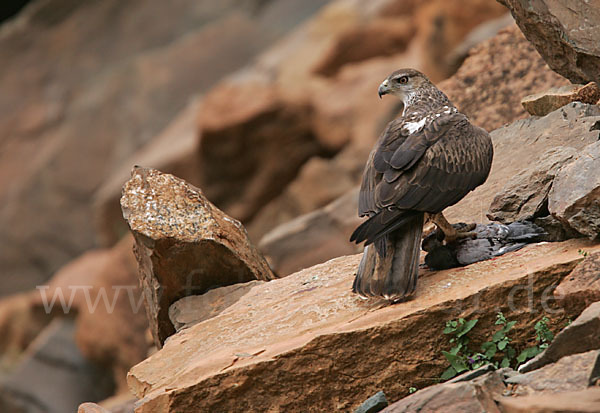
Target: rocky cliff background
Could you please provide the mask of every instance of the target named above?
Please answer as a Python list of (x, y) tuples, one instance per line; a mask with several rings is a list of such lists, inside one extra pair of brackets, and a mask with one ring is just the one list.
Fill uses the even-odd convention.
[[(441, 292), (446, 278), (460, 277), (460, 270), (424, 281), (440, 294), (418, 298), (412, 309), (383, 310), (383, 319), (370, 315), (358, 322), (355, 318), (378, 309), (357, 305), (347, 292), (356, 257), (345, 257), (312, 271), (306, 268), (361, 251), (347, 240), (359, 220), (356, 214), (357, 189), (365, 160), (381, 129), (401, 108), (391, 99), (378, 100), (376, 90), (381, 80), (398, 67), (414, 67), (426, 73), (474, 123), (492, 132), (496, 154), (489, 181), (448, 212), (452, 220), (471, 222), (532, 220), (565, 244), (541, 245), (523, 255), (507, 255), (499, 266), (476, 267), (473, 295), (485, 289), (488, 317), (493, 317), (492, 303), (530, 272), (545, 286), (559, 284), (584, 257), (577, 251), (594, 252), (600, 227), (596, 157), (600, 116), (598, 87), (591, 83), (597, 79), (600, 12), (595, 5), (542, 2), (533, 9), (523, 1), (463, 0), (253, 0), (199, 1), (33, 0), (0, 24), (0, 326), (0, 412), (71, 412), (82, 402), (98, 402), (112, 411), (164, 411), (280, 411), (347, 411), (385, 386), (393, 402), (408, 394), (409, 384), (389, 384), (404, 377), (439, 375), (441, 342), (423, 330), (423, 341), (396, 342), (399, 350), (413, 345), (425, 350), (408, 354), (409, 365), (386, 371), (391, 360), (381, 352), (360, 377), (383, 374), (381, 380), (359, 380), (350, 366), (369, 357), (347, 341), (357, 334), (359, 343), (393, 342), (412, 327), (442, 323), (457, 299), (467, 308), (474, 298), (463, 290)], [(246, 226), (247, 238), (235, 229), (192, 235), (156, 227), (164, 215), (139, 215), (139, 202), (149, 202), (146, 190), (153, 187), (151, 201), (192, 215), (192, 198), (218, 207), (208, 220), (225, 229), (231, 217)], [(562, 293), (570, 308), (552, 321), (554, 327), (576, 317), (599, 296), (592, 287), (566, 286)], [(325, 373), (303, 367), (312, 356), (333, 360), (328, 373), (352, 377), (333, 386)], [(294, 321), (269, 312), (274, 310), (302, 312), (298, 326), (311, 318), (310, 307), (324, 324), (296, 332)], [(271, 306), (269, 280), (277, 278), (284, 298), (309, 289), (319, 291)], [(181, 182), (157, 174), (155, 170), (174, 175), (195, 186), (180, 193), (153, 182)], [(212, 277), (181, 279), (182, 272), (205, 268), (213, 258)], [(189, 311), (172, 305), (185, 296), (202, 297)], [(281, 346), (264, 349), (251, 338), (261, 334)], [(230, 350), (219, 330), (220, 325), (240, 340)], [(274, 359), (280, 375), (270, 382), (263, 370)], [(519, 308), (513, 314), (529, 326), (539, 320)], [(152, 295), (166, 284), (181, 289), (170, 295)], [(237, 330), (235, 319), (245, 319), (258, 329)], [(188, 219), (177, 214), (166, 221), (188, 228)], [(181, 356), (202, 350), (209, 362)], [(226, 239), (221, 245), (202, 244), (208, 238)], [(415, 379), (419, 390), (435, 382)], [(340, 349), (335, 355), (320, 350), (321, 346)], [(187, 375), (182, 372), (191, 364), (201, 366)], [(251, 383), (232, 393), (225, 391), (242, 383)], [(234, 354), (219, 354), (221, 344)], [(202, 322), (206, 331), (189, 328)], [(228, 275), (213, 275), (225, 266)], [(253, 390), (262, 396), (248, 401)], [(594, 268), (585, 254), (586, 268)]]

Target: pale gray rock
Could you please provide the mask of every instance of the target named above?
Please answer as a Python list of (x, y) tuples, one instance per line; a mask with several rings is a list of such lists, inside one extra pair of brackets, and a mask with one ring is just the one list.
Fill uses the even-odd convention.
[(488, 215), (491, 220), (507, 223), (520, 220), (529, 220), (536, 218), (542, 214), (547, 215), (543, 210), (547, 208), (548, 196), (553, 181), (560, 168), (570, 162), (577, 153), (577, 149), (570, 147), (558, 146), (549, 149), (540, 155), (538, 159), (524, 169), (508, 181), (492, 202)]
[(562, 222), (588, 238), (593, 239), (600, 235), (600, 142), (596, 142), (582, 149), (573, 161), (561, 169), (556, 176), (548, 197), (548, 211)]

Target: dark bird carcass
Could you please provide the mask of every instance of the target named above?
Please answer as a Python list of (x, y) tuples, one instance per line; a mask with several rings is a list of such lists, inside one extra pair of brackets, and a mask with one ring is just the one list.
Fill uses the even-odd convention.
[(460, 231), (451, 226), (442, 214), (443, 209), (455, 204), (486, 180), (492, 164), (493, 148), (489, 134), (484, 130), (471, 124), (468, 118), (457, 110), (444, 93), (435, 87), (425, 75), (413, 69), (401, 69), (388, 76), (379, 87), (379, 95), (394, 95), (403, 101), (403, 110), (400, 116), (388, 124), (371, 153), (365, 167), (359, 199), (359, 215), (369, 217), (352, 233), (351, 240), (357, 243), (365, 241), (365, 249), (353, 286), (353, 291), (365, 297), (372, 296), (396, 301), (414, 292), (418, 276), (421, 236), (425, 218), (429, 219), (444, 233), (446, 242), (473, 236), (474, 223)]
[[(509, 252), (517, 251), (529, 243), (544, 241), (548, 235), (544, 229), (529, 221), (519, 221), (508, 224), (495, 223), (483, 224), (477, 224), (473, 232), (477, 234), (475, 238), (463, 238), (451, 243), (444, 243), (444, 233), (438, 229), (425, 236), (422, 243), (422, 249), (427, 252), (425, 263), (431, 270), (440, 270), (467, 265), (484, 260), (495, 258)], [(452, 224), (458, 231), (467, 226), (463, 223)]]

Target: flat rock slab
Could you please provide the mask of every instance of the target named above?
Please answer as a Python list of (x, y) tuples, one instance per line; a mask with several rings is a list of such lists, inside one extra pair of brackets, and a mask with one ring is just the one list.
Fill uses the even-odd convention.
[[(408, 386), (430, 384), (446, 367), (439, 353), (447, 347), (447, 339), (441, 332), (446, 321), (457, 316), (490, 316), (488, 335), (494, 327), (491, 320), (500, 308), (509, 318), (517, 310), (526, 330), (531, 330), (541, 311), (540, 298), (550, 294), (553, 286), (569, 273), (582, 258), (577, 250), (600, 251), (600, 244), (585, 240), (571, 240), (566, 242), (536, 244), (498, 258), (461, 268), (421, 274), (415, 299), (391, 306), (385, 301), (361, 299), (349, 290), (361, 255), (341, 257), (278, 280), (255, 286), (237, 302), (215, 317), (201, 322), (170, 337), (164, 348), (133, 368), (128, 375), (129, 387), (140, 400), (136, 413), (188, 411), (200, 408), (207, 411), (264, 411), (351, 410), (380, 389), (393, 401), (408, 393)], [(571, 317), (570, 312), (584, 309), (564, 308), (564, 317)]]
[(131, 178), (124, 186), (121, 207), (135, 240), (134, 252), (138, 261), (139, 270), (150, 327), (156, 345), (160, 348), (167, 337), (176, 331), (169, 318), (168, 309), (172, 303), (186, 296), (203, 293), (212, 288), (256, 280), (268, 280), (275, 278), (265, 260), (249, 241), (247, 234), (241, 223), (227, 216), (204, 197), (201, 190), (172, 175), (148, 168), (134, 167)]
[(596, 104), (600, 99), (600, 89), (595, 82), (591, 82), (586, 85), (568, 85), (558, 88), (553, 88), (545, 92), (535, 94), (524, 97), (521, 101), (522, 105), (529, 114), (537, 116), (544, 116), (555, 110), (556, 110), (569, 103), (576, 101), (591, 104)]
[(265, 282), (263, 281), (255, 280), (244, 283), (239, 283), (228, 286), (213, 289), (201, 295), (195, 295), (187, 296), (177, 301), (170, 306), (169, 311), (169, 315), (170, 319), (177, 331), (187, 328), (204, 320), (214, 317), (237, 301), (251, 289), (256, 286)]

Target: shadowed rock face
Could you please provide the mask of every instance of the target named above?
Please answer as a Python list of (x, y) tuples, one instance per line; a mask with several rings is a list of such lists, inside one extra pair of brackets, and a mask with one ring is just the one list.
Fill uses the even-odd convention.
[(167, 337), (174, 333), (175, 329), (168, 316), (169, 305), (186, 295), (201, 294), (212, 288), (259, 279), (270, 280), (274, 277), (264, 259), (249, 242), (246, 231), (240, 223), (221, 212), (205, 198), (200, 190), (173, 176), (151, 169), (135, 167), (131, 178), (124, 186), (121, 201), (124, 216), (128, 223), (136, 241), (134, 249), (139, 265), (139, 271), (145, 297), (145, 302), (151, 329), (156, 345), (160, 348)]
[(498, 0), (509, 8), (517, 23), (527, 38), (535, 47), (552, 69), (575, 83), (600, 82), (600, 28), (598, 24), (600, 20), (600, 7), (598, 3), (593, 1), (567, 0), (563, 1), (547, 0), (532, 1), (528, 0)]
[[(408, 386), (425, 387), (446, 368), (439, 355), (447, 347), (447, 338), (441, 332), (446, 321), (460, 316), (470, 318), (477, 313), (481, 326), (492, 328), (496, 313), (501, 308), (509, 319), (519, 313), (519, 323), (524, 327), (514, 337), (514, 345), (523, 345), (542, 313), (541, 296), (572, 270), (581, 257), (577, 250), (599, 251), (600, 246), (585, 240), (572, 240), (567, 242), (532, 245), (490, 261), (480, 262), (464, 268), (431, 273), (422, 272), (414, 300), (390, 306), (379, 300), (363, 300), (349, 291), (360, 255), (338, 258), (283, 278), (255, 286), (232, 305), (214, 317), (203, 321), (172, 336), (161, 350), (131, 370), (128, 379), (131, 388), (140, 399), (137, 412), (172, 412), (196, 409), (211, 411), (268, 411), (276, 406), (283, 411), (338, 410), (349, 411), (383, 388), (389, 400), (397, 400), (408, 393)], [(583, 310), (583, 303), (575, 301), (560, 314), (558, 322)], [(487, 337), (492, 333), (483, 327), (480, 337)], [(531, 296), (535, 312), (528, 311)]]
[(110, 374), (96, 366), (82, 355), (75, 341), (75, 321), (69, 317), (56, 319), (45, 328), (28, 349), (27, 355), (7, 379), (3, 380), (0, 386), (0, 408), (3, 412), (26, 413), (58, 413), (74, 411), (79, 404), (87, 400), (101, 400), (111, 395), (114, 389)]

